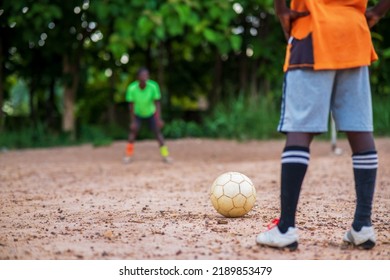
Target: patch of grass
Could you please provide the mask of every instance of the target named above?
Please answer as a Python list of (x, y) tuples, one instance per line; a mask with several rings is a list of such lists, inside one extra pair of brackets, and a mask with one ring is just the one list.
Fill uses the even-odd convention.
[(221, 138), (242, 140), (243, 141), (253, 139), (267, 139), (280, 137), (280, 135), (276, 130), (279, 119), (279, 113), (275, 104), (266, 99), (250, 99), (240, 96), (239, 98), (230, 100), (224, 103), (219, 104), (209, 116), (204, 119), (203, 123), (187, 122), (181, 119), (175, 119), (164, 127), (164, 135), (169, 138), (197, 137)]
[[(276, 129), (279, 121), (280, 105), (264, 97), (255, 99), (251, 99), (241, 96), (218, 105), (211, 114), (205, 117), (202, 123), (191, 121), (187, 122), (182, 119), (175, 119), (167, 123), (164, 128), (163, 133), (166, 138), (174, 139), (188, 137), (201, 137), (235, 139), (241, 141), (256, 139), (272, 139), (284, 137)], [(0, 133), (0, 148), (13, 149), (33, 147), (46, 147), (75, 145), (89, 143), (96, 147), (109, 145), (115, 140), (123, 140), (127, 138), (128, 130), (118, 125), (80, 125), (75, 139), (68, 134), (56, 132), (48, 129), (42, 124), (32, 126), (26, 125), (18, 129), (9, 129)], [(390, 96), (373, 96), (373, 108), (375, 136), (390, 136)], [(155, 138), (145, 125), (139, 135), (138, 139)], [(316, 137), (323, 140), (328, 140), (330, 136), (329, 132)], [(338, 138), (345, 138), (345, 134), (339, 133)]]
[(374, 125), (374, 129), (375, 135), (380, 136), (389, 136), (390, 134), (390, 96), (374, 96), (373, 101), (373, 111)]
[(259, 98), (249, 99), (241, 96), (236, 99), (229, 100), (226, 104), (221, 104), (215, 108), (215, 110), (211, 116), (205, 120), (205, 127), (206, 133), (210, 136), (218, 138), (225, 138), (241, 140), (278, 138), (280, 135), (276, 130), (279, 120), (279, 110), (278, 105), (265, 98)]
[[(69, 133), (63, 133), (55, 132), (46, 128), (43, 124), (38, 124), (34, 126), (26, 126), (16, 130), (9, 129), (4, 131), (0, 134), (0, 147), (8, 149), (33, 148), (77, 145), (86, 143), (90, 143), (96, 147), (111, 145), (113, 138), (107, 131), (111, 130), (102, 126), (94, 126), (82, 125), (79, 129), (76, 138), (72, 137)], [(120, 133), (116, 131), (117, 135)]]
[(15, 130), (10, 129), (2, 132), (0, 136), (0, 147), (11, 149), (19, 148), (36, 147), (41, 147), (62, 146), (74, 144), (69, 134), (59, 133), (50, 132), (43, 124), (38, 124), (34, 126), (28, 126)]

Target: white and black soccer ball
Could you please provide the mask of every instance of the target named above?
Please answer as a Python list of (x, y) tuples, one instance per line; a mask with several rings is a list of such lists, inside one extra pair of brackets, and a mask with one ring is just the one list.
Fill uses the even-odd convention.
[(244, 174), (237, 172), (228, 172), (221, 175), (215, 180), (210, 189), (210, 199), (213, 206), (217, 212), (226, 217), (241, 217), (248, 213), (254, 206), (256, 199), (256, 190), (251, 180)]

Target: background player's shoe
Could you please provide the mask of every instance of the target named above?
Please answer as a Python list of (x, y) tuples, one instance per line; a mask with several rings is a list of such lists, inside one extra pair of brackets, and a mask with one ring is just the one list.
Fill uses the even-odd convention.
[(123, 162), (124, 164), (128, 164), (132, 162), (133, 160), (134, 159), (130, 156), (124, 156), (123, 158)]
[(127, 143), (126, 149), (125, 151), (125, 155), (123, 159), (123, 163), (125, 164), (129, 164), (128, 163), (132, 162), (132, 158), (134, 153), (134, 144), (132, 143)]
[(163, 157), (163, 162), (168, 163), (172, 163), (173, 161), (173, 159), (171, 157), (167, 156), (168, 157)]
[(356, 231), (352, 228), (345, 233), (343, 240), (346, 242), (351, 243), (356, 246), (360, 247), (364, 249), (370, 249), (374, 247), (375, 246), (376, 240), (375, 232), (372, 226), (363, 226), (360, 231)]
[(163, 161), (167, 163), (171, 163), (172, 162), (172, 158), (169, 157), (169, 151), (167, 146), (164, 145), (160, 147), (160, 153), (163, 158)]
[(298, 245), (298, 238), (297, 229), (293, 227), (289, 227), (287, 232), (283, 234), (284, 233), (281, 233), (278, 227), (274, 225), (274, 227), (266, 231), (261, 233), (257, 236), (256, 241), (259, 245), (264, 245), (272, 247), (281, 248), (286, 248), (290, 249), (290, 251), (297, 249)]

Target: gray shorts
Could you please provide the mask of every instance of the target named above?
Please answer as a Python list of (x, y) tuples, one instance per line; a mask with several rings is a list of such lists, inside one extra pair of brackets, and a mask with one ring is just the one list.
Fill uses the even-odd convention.
[(328, 128), (330, 112), (333, 116), (336, 124), (337, 131), (346, 131), (373, 132), (373, 126), (371, 93), (368, 67), (360, 67), (356, 68), (339, 70), (326, 70), (318, 71), (298, 69), (288, 71), (285, 75), (285, 79), (283, 87), (283, 95), (280, 121), (278, 127), (278, 131), (283, 132), (304, 132), (319, 133), (326, 132)]

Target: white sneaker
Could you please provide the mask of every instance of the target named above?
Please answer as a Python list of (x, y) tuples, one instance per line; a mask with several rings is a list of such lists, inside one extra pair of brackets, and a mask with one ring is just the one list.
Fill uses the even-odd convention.
[(353, 245), (361, 247), (365, 249), (370, 249), (374, 247), (376, 242), (376, 237), (373, 226), (363, 226), (360, 231), (356, 231), (352, 228), (348, 231), (345, 234), (343, 239), (345, 242), (352, 243)]
[(272, 247), (282, 248), (286, 248), (290, 249), (290, 251), (296, 250), (298, 246), (298, 238), (297, 229), (293, 227), (289, 227), (287, 232), (283, 234), (279, 230), (277, 226), (274, 227), (266, 231), (261, 233), (257, 236), (256, 241), (259, 245), (264, 245)]
[(124, 156), (123, 158), (123, 162), (124, 164), (128, 164), (132, 162), (133, 160), (133, 158), (129, 156)]
[(163, 157), (163, 162), (168, 163), (173, 163), (173, 159), (172, 158), (167, 156), (168, 157)]

